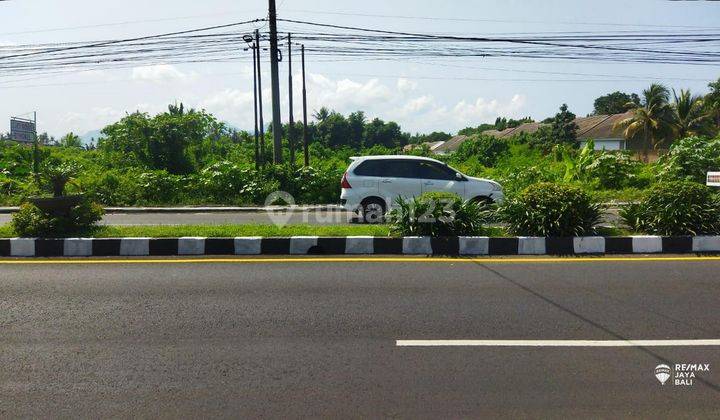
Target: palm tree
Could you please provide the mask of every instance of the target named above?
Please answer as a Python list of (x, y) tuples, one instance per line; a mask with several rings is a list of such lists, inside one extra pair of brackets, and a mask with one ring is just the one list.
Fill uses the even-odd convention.
[(320, 110), (316, 111), (313, 115), (314, 118), (320, 123), (324, 121), (330, 116), (331, 112), (325, 107), (321, 107)]
[(632, 108), (632, 115), (629, 117), (617, 122), (614, 127), (620, 129), (624, 129), (624, 137), (629, 140), (632, 139), (642, 139), (643, 145), (643, 156), (645, 161), (648, 162), (649, 148), (656, 149), (667, 138), (672, 131), (672, 112), (669, 102), (669, 90), (664, 85), (658, 84), (652, 84), (649, 88), (643, 91), (643, 97), (640, 107), (633, 103), (627, 105)]
[(679, 97), (673, 89), (674, 102), (672, 106), (673, 114), (673, 128), (677, 138), (684, 138), (690, 136), (699, 135), (705, 129), (704, 124), (708, 117), (708, 115), (705, 111), (702, 97), (698, 96), (693, 96), (690, 91), (681, 89)]
[(709, 113), (714, 120), (715, 124), (715, 131), (720, 130), (720, 78), (718, 80), (709, 84), (710, 92), (706, 96), (704, 102), (707, 109)]

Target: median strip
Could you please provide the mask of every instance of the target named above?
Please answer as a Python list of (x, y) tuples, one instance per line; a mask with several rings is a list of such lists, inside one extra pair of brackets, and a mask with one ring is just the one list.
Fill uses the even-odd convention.
[(403, 255), (479, 256), (545, 255), (661, 254), (720, 253), (720, 236), (672, 237), (650, 236), (616, 237), (572, 237), (568, 238), (518, 237), (375, 237), (371, 236), (353, 237), (292, 236), (288, 237), (251, 237), (217, 238), (195, 237), (169, 238), (68, 238), (61, 239), (23, 238), (0, 239), (0, 257), (166, 256), (233, 255)]

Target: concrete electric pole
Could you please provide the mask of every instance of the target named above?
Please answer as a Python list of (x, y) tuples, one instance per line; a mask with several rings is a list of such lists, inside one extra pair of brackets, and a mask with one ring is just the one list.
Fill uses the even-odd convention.
[(303, 44), (301, 47), (302, 75), (303, 80), (302, 85), (303, 116), (303, 146), (304, 162), (304, 166), (309, 166), (309, 157), (307, 131), (307, 99), (306, 86), (305, 63), (305, 47)]
[(289, 32), (287, 40), (288, 44), (288, 53), (287, 57), (288, 65), (288, 77), (289, 85), (288, 89), (289, 99), (289, 119), (288, 142), (291, 166), (294, 167), (295, 163), (294, 125), (293, 104), (293, 90), (292, 67), (292, 40), (291, 35)]
[(274, 142), (273, 155), (275, 164), (281, 164), (283, 160), (282, 151), (282, 128), (280, 108), (280, 93), (278, 57), (279, 51), (278, 47), (277, 24), (277, 17), (275, 0), (269, 0), (269, 18), (270, 40), (271, 76), (273, 126), (273, 136)]
[(255, 44), (257, 55), (257, 62), (253, 64), (257, 65), (257, 79), (258, 87), (257, 85), (259, 113), (258, 120), (259, 118), (260, 140), (260, 165), (263, 169), (265, 165), (265, 131), (263, 115), (262, 87), (261, 64), (261, 60), (260, 56), (262, 48), (261, 47), (259, 30), (255, 30)]

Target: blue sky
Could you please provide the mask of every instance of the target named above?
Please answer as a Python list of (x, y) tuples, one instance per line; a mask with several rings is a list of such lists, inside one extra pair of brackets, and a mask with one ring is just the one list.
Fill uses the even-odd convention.
[[(308, 62), (310, 108), (325, 105), (345, 113), (360, 109), (373, 116), (399, 121), (407, 132), (451, 131), (492, 121), (498, 116), (544, 118), (555, 113), (561, 103), (567, 103), (577, 115), (589, 114), (595, 97), (616, 90), (638, 92), (659, 77), (669, 86), (704, 92), (709, 81), (720, 77), (720, 69), (710, 66), (524, 60), (493, 58), (431, 60)], [(717, 2), (623, 1), (406, 1), (278, 0), (279, 17), (393, 30), (449, 34), (480, 35), (574, 31), (682, 31), (694, 26), (720, 29), (720, 6)], [(218, 64), (171, 65), (167, 64), (38, 77), (0, 75), (0, 119), (37, 109), (40, 129), (57, 136), (72, 131), (80, 134), (103, 126), (137, 109), (156, 113), (177, 100), (215, 113), (219, 118), (241, 128), (252, 127), (252, 75), (246, 53), (238, 49), (238, 62)], [(201, 2), (185, 0), (126, 0), (122, 2), (79, 0), (13, 0), (0, 3), (0, 45), (108, 39), (139, 36), (233, 22), (266, 16), (266, 1), (205, 0)], [(608, 75), (600, 77), (570, 76), (556, 73), (579, 73)], [(280, 23), (280, 31), (291, 29), (287, 24)], [(280, 80), (287, 78), (283, 67)], [(288, 117), (284, 103), (283, 118)]]

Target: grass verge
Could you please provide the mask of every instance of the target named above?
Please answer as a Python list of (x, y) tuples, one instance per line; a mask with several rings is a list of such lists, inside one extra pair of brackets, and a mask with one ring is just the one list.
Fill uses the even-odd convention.
[[(153, 226), (101, 226), (89, 232), (75, 236), (102, 238), (131, 237), (245, 237), (253, 236), (272, 237), (307, 236), (389, 236), (389, 227), (385, 225), (329, 225), (323, 226), (301, 225), (289, 225), (282, 227), (274, 225), (263, 225), (247, 224), (245, 225), (181, 225), (165, 226), (161, 225)], [(8, 238), (17, 236), (10, 225), (2, 225), (0, 229), (0, 238)]]
[[(183, 225), (165, 226), (161, 225), (153, 226), (102, 226), (86, 233), (72, 236), (103, 238), (134, 237), (172, 238), (177, 237), (250, 237), (254, 236), (267, 237), (311, 236), (332, 237), (357, 236), (390, 236), (390, 229), (388, 225), (288, 225), (281, 227), (273, 225), (244, 224), (246, 225)], [(11, 238), (17, 236), (10, 225), (0, 225), (0, 238)], [(485, 235), (495, 237), (506, 236), (507, 232), (503, 228), (497, 227), (488, 227)]]

